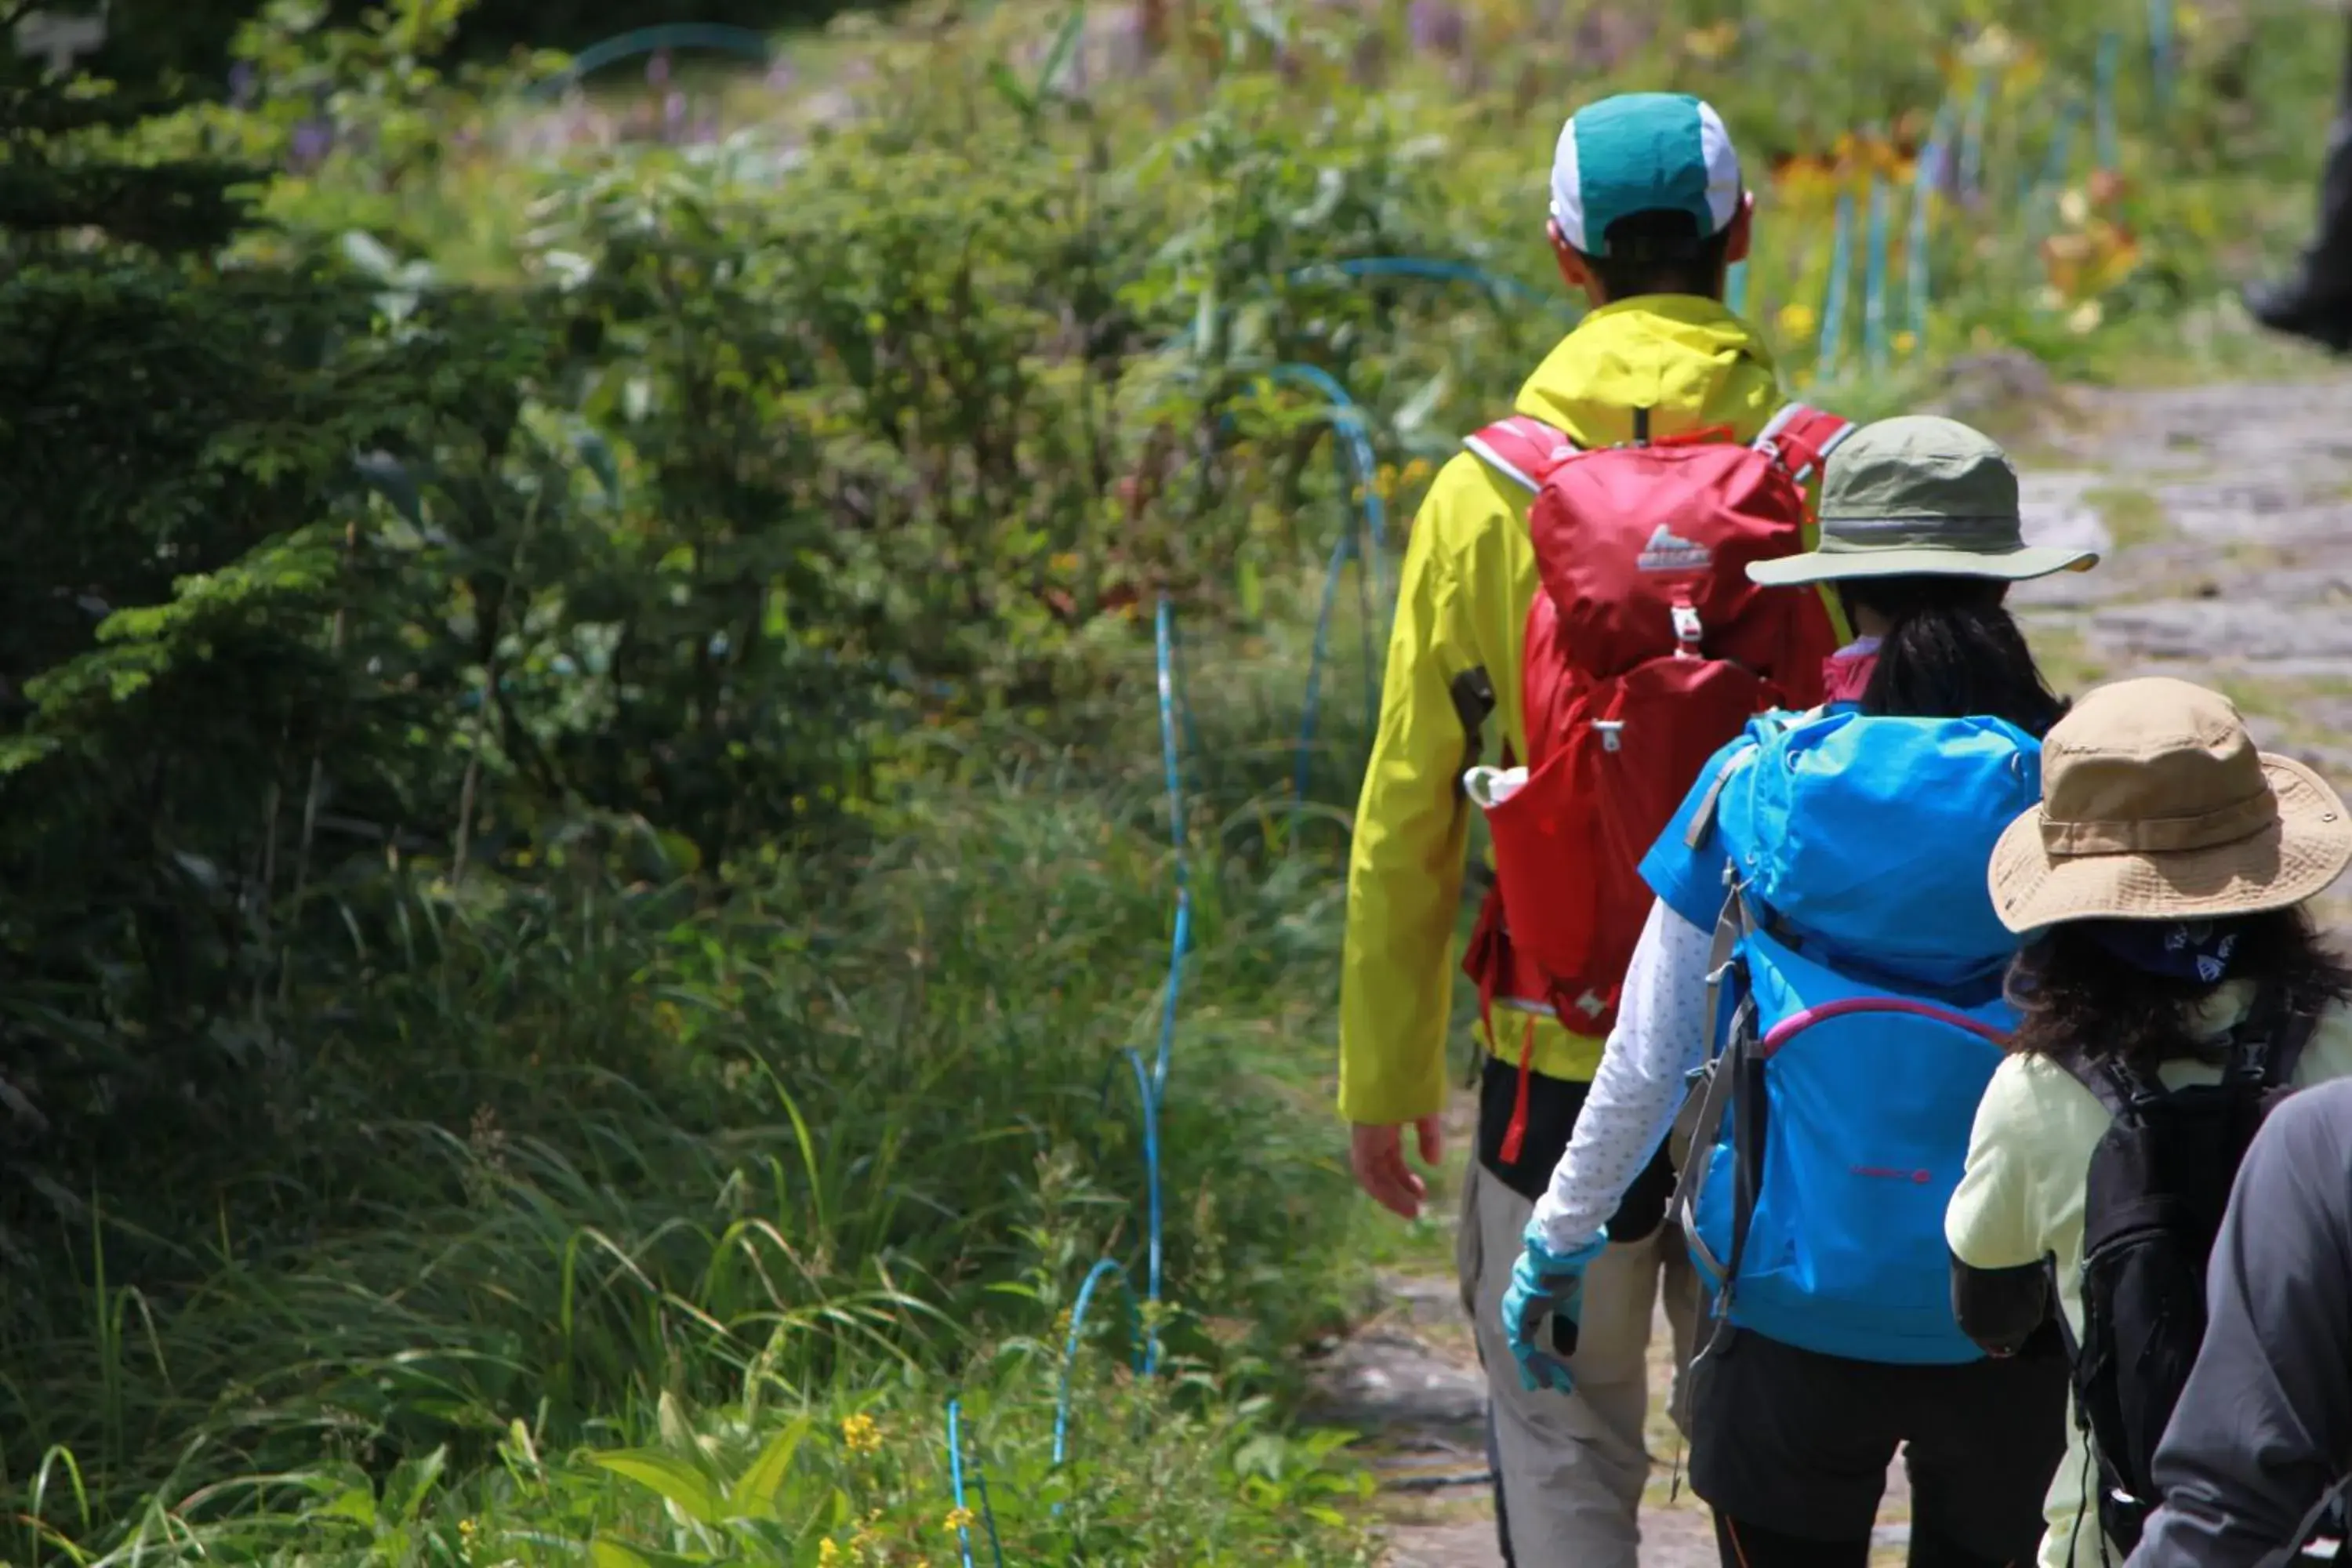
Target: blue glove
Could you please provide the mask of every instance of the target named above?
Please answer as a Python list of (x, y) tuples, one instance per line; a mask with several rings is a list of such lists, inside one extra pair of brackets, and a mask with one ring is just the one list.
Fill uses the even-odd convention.
[[(1574, 1353), (1580, 1317), (1582, 1278), (1588, 1267), (1607, 1245), (1603, 1236), (1566, 1253), (1551, 1251), (1532, 1220), (1524, 1236), (1524, 1249), (1501, 1303), (1503, 1324), (1524, 1387), (1530, 1391), (1543, 1389), (1566, 1394), (1574, 1386), (1565, 1358)], [(1537, 1334), (1547, 1318), (1552, 1321), (1549, 1348), (1540, 1343)]]

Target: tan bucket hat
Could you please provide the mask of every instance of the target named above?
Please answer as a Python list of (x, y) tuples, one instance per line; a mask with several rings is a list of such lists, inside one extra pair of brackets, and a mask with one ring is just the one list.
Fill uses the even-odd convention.
[(1996, 846), (1988, 876), (1995, 907), (2005, 926), (2017, 933), (2085, 919), (2200, 919), (2289, 908), (2326, 889), (2352, 862), (2352, 819), (2340, 797), (2316, 773), (2296, 761), (2257, 751), (2234, 704), (2219, 693), (2174, 679), (2152, 678), (2115, 682), (2088, 693), (2048, 734), (2042, 751), (2042, 803), (2010, 826)]

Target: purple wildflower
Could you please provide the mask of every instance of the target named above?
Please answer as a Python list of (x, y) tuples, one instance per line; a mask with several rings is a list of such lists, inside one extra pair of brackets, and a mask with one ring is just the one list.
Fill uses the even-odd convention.
[(250, 62), (239, 60), (230, 70), (228, 80), (231, 106), (241, 110), (250, 107), (256, 100), (257, 89), (257, 76)]
[(660, 88), (667, 85), (671, 75), (671, 60), (667, 49), (661, 49), (654, 52), (649, 58), (646, 69), (646, 79), (650, 86)]
[(289, 169), (299, 173), (312, 171), (324, 162), (334, 147), (335, 132), (331, 121), (312, 117), (299, 123), (292, 133), (288, 160)]
[(1459, 54), (1464, 46), (1466, 31), (1465, 19), (1459, 8), (1442, 0), (1413, 0), (1408, 10), (1409, 32), (1415, 48), (1420, 51), (1450, 55)]

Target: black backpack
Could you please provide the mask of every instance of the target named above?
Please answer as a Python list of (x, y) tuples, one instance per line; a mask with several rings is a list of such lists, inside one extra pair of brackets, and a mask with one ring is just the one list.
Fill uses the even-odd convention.
[(2070, 1344), (2078, 1424), (2086, 1429), (2099, 1467), (2098, 1517), (2107, 1537), (2127, 1553), (2136, 1546), (2158, 1499), (2150, 1464), (2200, 1347), (2207, 1321), (2205, 1284), (2208, 1261), (2241, 1162), (2263, 1119), (2284, 1096), (2316, 1016), (2267, 994), (2229, 1037), (2221, 1081), (2168, 1090), (2152, 1073), (2116, 1061), (2061, 1058), (2061, 1064), (2102, 1102), (2113, 1120), (2089, 1162), (2085, 1198), (2082, 1341)]

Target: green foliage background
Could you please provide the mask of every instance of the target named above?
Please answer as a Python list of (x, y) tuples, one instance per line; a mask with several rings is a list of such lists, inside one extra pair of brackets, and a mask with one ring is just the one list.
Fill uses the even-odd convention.
[[(1328, 373), (1360, 402), (1397, 539), (1428, 468), (1499, 405), (1565, 323), (1548, 269), (1539, 179), (1563, 108), (1609, 83), (1687, 84), (1738, 125), (1767, 203), (1750, 304), (1818, 395), (1863, 414), (1934, 388), (1955, 356), (2021, 342), (2078, 374), (2168, 342), (2292, 212), (2329, 83), (2300, 13), (2200, 14), (2168, 107), (2126, 72), (2114, 178), (2051, 157), (2065, 93), (2089, 90), (2103, 27), (2137, 37), (2137, 5), (2071, 8), (2061, 27), (1953, 4), (1845, 16), (1832, 0), (1696, 0), (1531, 37), (1508, 7), (1450, 7), (1453, 46), (1404, 11), (1180, 6), (1160, 40), (1021, 6), (848, 26), (795, 49), (845, 100), (741, 82), (701, 134), (662, 108), (533, 97), (559, 61), (457, 67), (459, 0), (411, 0), (346, 24), (282, 3), (234, 38), (257, 88), (234, 106), (14, 79), (0, 94), (0, 1024), (1, 1482), (19, 1499), (10, 1559), (450, 1562), (948, 1561), (941, 1401), (960, 1393), (1012, 1556), (1163, 1563), (1358, 1560), (1363, 1481), (1328, 1436), (1288, 1426), (1296, 1348), (1352, 1310), (1378, 1242), (1350, 1198), (1323, 1103), (1345, 844), (1389, 553), (1342, 599), (1304, 797), (1291, 784), (1318, 574), (1368, 488), (1337, 459), (1331, 408), (1277, 367)], [(1074, 1292), (1097, 1258), (1139, 1262), (1139, 1148), (1115, 1050), (1156, 1030), (1172, 894), (1148, 627), (1158, 599), (1179, 606), (1194, 936), (1166, 1125), (1168, 1376), (1127, 1378), (1114, 1306), (1077, 1364), (1081, 1442), (1055, 1466), (1051, 1414)], [(1936, 113), (1990, 82), (1985, 207), (1938, 206), (1925, 329), (1875, 365), (1819, 357), (1832, 202), (1904, 167)], [(1493, 289), (1348, 279), (1330, 264), (1404, 254), (1476, 262)]]

